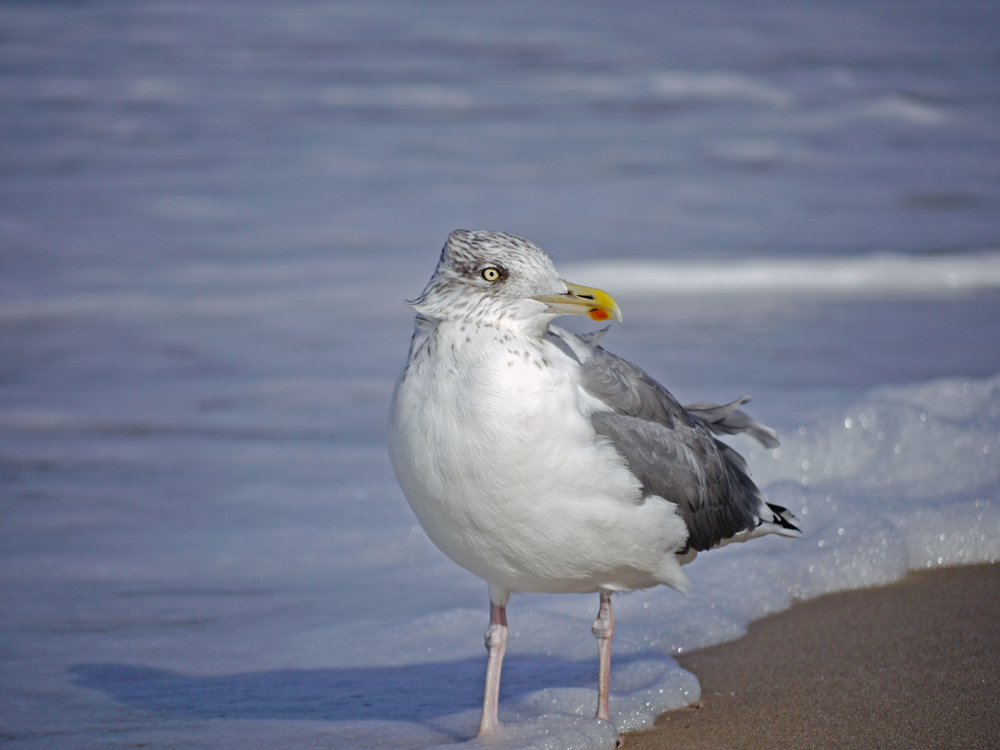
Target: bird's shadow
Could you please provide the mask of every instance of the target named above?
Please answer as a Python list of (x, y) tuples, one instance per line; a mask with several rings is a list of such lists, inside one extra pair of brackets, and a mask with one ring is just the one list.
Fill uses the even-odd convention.
[[(421, 721), (481, 706), (486, 659), (467, 659), (454, 661), (400, 666), (314, 669), (288, 669), (209, 676), (192, 676), (153, 667), (111, 663), (75, 665), (69, 669), (76, 685), (106, 693), (128, 707), (164, 714), (194, 718)], [(549, 687), (596, 687), (596, 662), (570, 662), (544, 657), (510, 657), (505, 661), (500, 700), (512, 700), (527, 693)]]

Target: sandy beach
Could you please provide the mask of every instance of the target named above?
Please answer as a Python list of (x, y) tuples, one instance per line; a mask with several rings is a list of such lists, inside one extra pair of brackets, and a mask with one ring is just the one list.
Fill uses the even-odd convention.
[(1000, 564), (937, 569), (912, 573), (897, 583), (884, 588), (837, 593), (793, 606), (790, 610), (753, 623), (744, 638), (678, 657), (681, 666), (697, 675), (703, 688), (700, 704), (661, 715), (654, 729), (626, 736), (628, 750), (680, 748), (684, 750), (806, 748), (1000, 748)]

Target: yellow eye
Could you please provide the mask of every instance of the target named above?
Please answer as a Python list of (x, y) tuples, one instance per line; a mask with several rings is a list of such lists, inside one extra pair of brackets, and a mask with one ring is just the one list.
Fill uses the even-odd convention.
[(488, 267), (482, 271), (481, 276), (487, 281), (492, 283), (492, 282), (498, 281), (501, 275), (500, 272), (497, 268), (492, 267)]

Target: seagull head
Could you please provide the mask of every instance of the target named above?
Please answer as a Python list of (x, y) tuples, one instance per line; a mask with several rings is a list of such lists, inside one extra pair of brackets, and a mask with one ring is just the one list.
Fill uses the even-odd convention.
[(420, 297), (409, 304), (421, 315), (435, 321), (458, 321), (481, 325), (491, 325), (542, 335), (553, 318), (566, 314), (584, 315), (598, 321), (623, 319), (615, 299), (602, 290), (572, 284), (561, 278), (548, 256), (536, 245), (516, 236), (499, 232), (456, 230), (449, 235), (434, 273)]

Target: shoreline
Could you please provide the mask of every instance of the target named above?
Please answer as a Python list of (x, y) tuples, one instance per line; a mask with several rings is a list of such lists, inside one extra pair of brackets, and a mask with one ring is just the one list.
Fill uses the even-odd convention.
[(703, 689), (699, 704), (661, 714), (654, 728), (624, 735), (627, 750), (677, 749), (694, 750), (801, 748), (959, 748), (966, 749), (996, 747), (1000, 736), (1000, 563), (942, 568), (913, 572), (886, 587), (838, 592), (794, 605), (789, 609), (753, 622), (743, 638), (675, 657), (680, 665), (697, 676)]

